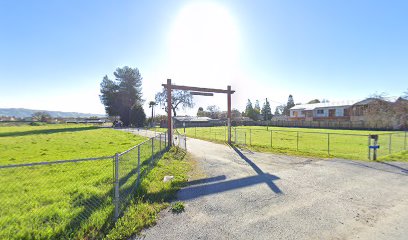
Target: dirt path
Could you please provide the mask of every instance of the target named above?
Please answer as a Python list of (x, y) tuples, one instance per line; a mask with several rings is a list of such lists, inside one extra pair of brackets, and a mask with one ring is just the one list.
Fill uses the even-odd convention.
[(189, 186), (178, 192), (178, 200), (185, 202), (186, 211), (178, 215), (163, 211), (157, 225), (144, 231), (141, 239), (406, 239), (408, 235), (408, 163), (374, 163), (340, 160), (322, 160), (270, 154), (256, 153), (234, 149), (228, 146), (194, 139), (188, 139), (187, 149), (199, 163), (202, 171), (208, 176), (200, 181), (191, 181)]

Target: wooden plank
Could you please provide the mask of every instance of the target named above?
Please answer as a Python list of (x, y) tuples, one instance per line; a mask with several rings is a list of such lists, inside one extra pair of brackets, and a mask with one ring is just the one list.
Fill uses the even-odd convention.
[[(227, 93), (229, 92), (228, 90), (218, 89), (207, 88), (193, 87), (187, 86), (175, 85), (171, 85), (171, 89), (191, 91), (204, 92), (221, 93)], [(162, 84), (163, 87), (167, 88), (168, 85), (166, 84)], [(236, 91), (232, 90), (230, 92), (232, 94)]]
[(190, 94), (193, 95), (209, 96), (213, 96), (214, 94), (213, 93), (205, 92), (195, 92), (191, 91)]

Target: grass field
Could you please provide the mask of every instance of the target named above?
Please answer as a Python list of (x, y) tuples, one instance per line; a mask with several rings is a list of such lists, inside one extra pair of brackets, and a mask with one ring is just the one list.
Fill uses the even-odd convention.
[[(2, 206), (0, 210), (0, 239), (66, 239), (81, 238), (89, 239), (102, 238), (113, 226), (112, 218), (113, 206), (112, 202), (113, 190), (113, 158), (107, 158), (103, 160), (52, 165), (0, 169), (0, 202)], [(129, 133), (80, 125), (47, 125), (45, 126), (30, 126), (0, 127), (0, 165), (68, 159), (104, 156), (111, 156), (117, 152), (121, 152), (147, 139)], [(151, 158), (151, 148), (142, 149), (141, 156), (142, 165)]]
[[(250, 127), (238, 127), (232, 131), (232, 141), (236, 140), (238, 144), (245, 145), (253, 150), (306, 156), (325, 157), (334, 157), (350, 159), (368, 160), (368, 134), (378, 134), (380, 148), (378, 151), (378, 156), (383, 159), (389, 160), (408, 161), (405, 154), (399, 153), (406, 148), (405, 132), (373, 131), (347, 130), (317, 129), (295, 128), (252, 126)], [(186, 132), (187, 136), (211, 141), (226, 142), (226, 127), (211, 127), (209, 128), (186, 128)], [(177, 130), (183, 134), (184, 130), (182, 127)]]
[(55, 124), (57, 125), (0, 127), (0, 165), (47, 161), (105, 156), (112, 156), (117, 152), (121, 152), (139, 143), (145, 139), (141, 137), (127, 133), (124, 133), (106, 128), (101, 128), (84, 125), (77, 125)]

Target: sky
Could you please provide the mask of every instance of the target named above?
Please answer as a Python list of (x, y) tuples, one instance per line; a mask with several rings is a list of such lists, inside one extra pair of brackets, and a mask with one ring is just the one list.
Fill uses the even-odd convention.
[[(289, 94), (293, 95), (295, 103), (305, 103), (313, 99), (327, 99), (331, 101), (347, 101), (363, 99), (373, 93), (385, 93), (391, 97), (401, 96), (408, 87), (408, 1), (334, 0), (330, 1), (298, 0), (277, 1), (269, 0), (230, 0), (208, 1), (181, 0), (143, 1), (79, 1), (74, 0), (32, 1), (0, 0), (0, 107), (11, 107), (91, 113), (104, 113), (104, 108), (99, 99), (99, 85), (105, 75), (113, 79), (113, 73), (117, 67), (128, 66), (138, 68), (143, 78), (143, 97), (146, 101), (145, 108), (146, 114), (150, 112), (147, 104), (162, 87), (168, 78), (178, 85), (183, 85), (225, 89), (229, 84), (236, 92), (232, 98), (232, 107), (243, 111), (248, 100), (260, 100), (261, 105), (266, 97), (273, 107), (286, 102)], [(226, 96), (216, 93), (214, 97), (196, 96), (194, 109), (180, 110), (179, 114), (195, 114), (198, 108), (216, 104), (222, 110), (226, 110)]]

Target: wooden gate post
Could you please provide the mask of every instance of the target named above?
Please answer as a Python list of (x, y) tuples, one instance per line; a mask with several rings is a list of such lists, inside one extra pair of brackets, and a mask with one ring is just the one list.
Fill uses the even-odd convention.
[(168, 147), (171, 147), (172, 145), (172, 120), (171, 97), (171, 90), (172, 92), (171, 85), (171, 79), (167, 79), (167, 103), (168, 121)]
[(228, 144), (231, 144), (231, 87), (229, 84), (227, 87), (228, 94), (227, 92), (227, 102), (228, 108), (227, 112), (228, 124)]

